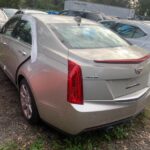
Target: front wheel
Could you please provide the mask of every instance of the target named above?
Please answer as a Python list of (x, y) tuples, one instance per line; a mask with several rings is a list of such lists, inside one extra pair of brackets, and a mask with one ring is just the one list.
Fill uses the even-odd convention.
[(28, 122), (32, 124), (36, 124), (38, 123), (40, 119), (39, 118), (38, 110), (37, 109), (33, 95), (27, 82), (24, 78), (20, 83), (19, 91), (20, 93), (20, 98), (21, 108), (24, 115)]

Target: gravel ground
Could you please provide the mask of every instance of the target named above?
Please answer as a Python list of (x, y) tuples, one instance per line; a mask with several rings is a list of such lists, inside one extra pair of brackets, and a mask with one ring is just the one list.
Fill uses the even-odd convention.
[[(23, 117), (21, 112), (20, 110), (18, 93), (15, 87), (14, 86), (4, 74), (0, 69), (0, 144), (2, 144), (8, 141), (16, 141), (19, 146), (19, 149), (28, 149), (28, 145), (29, 145), (35, 140), (39, 137), (44, 137), (45, 142), (44, 149), (47, 150), (53, 150), (57, 147), (53, 148), (51, 147), (51, 143), (57, 143), (63, 142), (67, 145), (64, 141), (70, 140), (70, 138), (64, 136), (50, 127), (49, 127), (43, 123), (37, 126), (33, 126), (29, 125)], [(104, 131), (95, 131), (88, 133), (79, 136), (81, 140), (86, 137), (90, 135), (91, 140), (94, 136), (94, 140), (98, 140), (99, 142), (95, 148), (92, 147), (91, 150), (101, 150), (99, 149), (108, 150), (144, 150), (150, 150), (150, 107), (147, 107), (146, 111), (145, 111), (144, 115), (141, 115), (132, 120), (132, 122), (129, 126), (129, 130), (131, 131), (127, 137), (127, 138), (120, 139), (115, 137), (111, 137), (111, 139), (107, 141), (101, 141), (98, 139), (102, 139), (102, 135), (108, 134), (108, 137), (110, 133), (101, 133)], [(79, 148), (75, 149), (68, 148), (67, 150), (84, 150)], [(71, 139), (73, 138), (75, 137), (71, 137)], [(61, 149), (63, 150), (63, 148), (59, 148)], [(86, 139), (89, 140), (89, 138)]]
[(44, 123), (40, 123), (42, 124), (36, 126), (32, 126), (29, 124), (27, 122), (24, 118), (21, 112), (18, 92), (15, 87), (1, 70), (0, 71), (0, 144), (3, 144), (4, 142), (11, 141), (16, 141), (22, 145), (26, 146), (33, 142), (33, 140), (40, 136), (46, 136), (47, 134), (47, 139), (49, 139), (49, 135), (51, 137), (53, 130), (52, 132), (50, 131), (49, 133), (50, 128), (48, 128)]

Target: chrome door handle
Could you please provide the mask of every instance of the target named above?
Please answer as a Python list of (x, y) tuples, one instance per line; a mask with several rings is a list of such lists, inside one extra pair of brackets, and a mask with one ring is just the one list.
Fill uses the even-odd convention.
[(5, 42), (1, 43), (4, 45), (9, 45)]
[(20, 53), (24, 56), (28, 55), (27, 54), (26, 52), (19, 50), (19, 54)]

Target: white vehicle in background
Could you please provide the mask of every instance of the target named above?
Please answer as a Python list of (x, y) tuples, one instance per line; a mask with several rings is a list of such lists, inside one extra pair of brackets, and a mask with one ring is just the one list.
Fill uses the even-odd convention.
[(131, 43), (139, 46), (150, 51), (150, 21), (139, 21), (123, 20), (107, 20), (99, 22), (105, 26), (105, 27), (109, 28), (127, 40)]
[(12, 17), (17, 11), (17, 9), (9, 8), (0, 8), (0, 29), (8, 20), (8, 19)]
[(18, 10), (15, 14), (15, 15), (24, 14), (48, 14), (48, 13), (43, 11), (30, 9), (22, 9)]

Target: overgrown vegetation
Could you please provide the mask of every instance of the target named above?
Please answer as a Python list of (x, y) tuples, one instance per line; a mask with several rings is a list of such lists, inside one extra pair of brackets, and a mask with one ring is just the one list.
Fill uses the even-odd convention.
[(52, 10), (50, 9), (55, 10), (61, 10), (63, 9), (64, 1), (65, 0), (0, 0), (0, 7), (8, 7), (19, 8), (17, 9), (22, 8), (30, 8), (39, 9)]
[[(32, 150), (49, 150), (47, 149), (54, 150), (98, 150), (101, 148), (101, 144), (104, 143), (108, 145), (108, 147), (110, 142), (117, 140), (123, 140), (129, 137), (131, 131), (131, 124), (127, 124), (125, 125), (120, 125), (110, 130), (100, 130), (88, 132), (81, 135), (73, 136), (68, 136), (64, 135), (56, 136), (52, 139), (50, 140), (46, 138), (48, 137), (39, 137), (35, 140), (29, 145), (26, 145), (26, 147), (22, 147), (22, 146), (18, 144), (19, 145), (15, 144), (18, 142), (8, 142), (1, 146), (0, 145), (0, 150), (19, 150), (19, 149), (23, 150), (27, 149)], [(49, 140), (49, 142), (45, 142), (48, 140)]]
[(0, 146), (0, 150), (27, 150), (25, 149), (32, 150), (99, 150), (107, 147), (107, 149), (111, 149), (113, 141), (122, 141), (128, 139), (130, 139), (131, 135), (140, 127), (146, 124), (146, 120), (150, 118), (150, 110), (147, 110), (141, 114), (136, 118), (131, 121), (124, 124), (118, 125), (108, 130), (98, 130), (85, 133), (75, 136), (69, 136), (61, 134), (60, 135), (56, 135), (52, 138), (46, 137), (48, 136), (42, 137), (37, 137), (37, 139), (33, 140), (31, 144), (30, 145), (26, 145), (26, 147), (22, 147), (21, 144), (15, 144), (18, 142), (8, 142)]
[(0, 145), (0, 150), (18, 150), (19, 148), (16, 142), (12, 141), (9, 141), (7, 142), (2, 145)]

